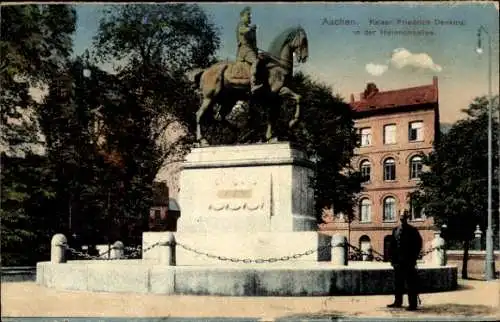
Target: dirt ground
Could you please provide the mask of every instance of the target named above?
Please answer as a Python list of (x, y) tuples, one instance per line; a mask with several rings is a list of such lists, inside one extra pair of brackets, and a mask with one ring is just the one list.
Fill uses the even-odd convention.
[(173, 317), (210, 318), (214, 317), (239, 318), (257, 318), (263, 321), (272, 321), (277, 318), (317, 318), (350, 317), (409, 318), (416, 317), (477, 317), (500, 318), (500, 309), (499, 280), (489, 282), (468, 280), (459, 280), (459, 290), (448, 292), (420, 294), (422, 305), (418, 312), (408, 312), (403, 309), (387, 309), (385, 305), (392, 302), (392, 295), (360, 296), (300, 297), (232, 297), (163, 295), (116, 293), (102, 293), (75, 291), (60, 291), (39, 286), (32, 282), (7, 282), (1, 284), (1, 305), (2, 317)]

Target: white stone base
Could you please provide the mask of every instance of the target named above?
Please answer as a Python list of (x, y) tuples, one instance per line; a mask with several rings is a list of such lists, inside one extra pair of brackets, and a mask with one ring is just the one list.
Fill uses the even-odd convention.
[(314, 214), (314, 193), (310, 184), (313, 173), (313, 163), (308, 160), (302, 152), (291, 148), (290, 143), (279, 143), (275, 144), (259, 144), (195, 148), (186, 157), (181, 174), (179, 201), (181, 212), (177, 227), (178, 232), (196, 232), (212, 234), (219, 232), (270, 232), (317, 231), (317, 223)]
[[(180, 245), (184, 245), (199, 252), (228, 259), (254, 260), (282, 259), (286, 256), (291, 256), (313, 250), (315, 251), (311, 254), (285, 260), (281, 262), (298, 261), (329, 261), (331, 256), (330, 245), (331, 237), (318, 234), (317, 232), (267, 232), (249, 233), (235, 232), (207, 234), (176, 232), (175, 237), (178, 244), (176, 248), (176, 262), (178, 266), (217, 264), (223, 266), (234, 262), (227, 260), (222, 260), (187, 250)], [(156, 242), (168, 240), (169, 232), (144, 232), (143, 237), (143, 250)], [(143, 253), (143, 260), (159, 260), (161, 250), (157, 247)]]
[[(96, 292), (114, 292), (133, 293), (211, 295), (234, 296), (319, 296), (375, 294), (394, 294), (394, 278), (393, 268), (387, 263), (370, 263), (364, 262), (352, 263), (348, 266), (335, 266), (327, 262), (308, 262), (260, 264), (234, 264), (223, 267), (219, 265), (211, 266), (172, 266), (160, 265), (154, 261), (135, 260), (95, 261), (71, 261), (64, 263), (38, 262), (36, 276), (38, 285), (61, 290), (74, 290)], [(457, 266), (449, 266), (418, 265), (419, 287), (421, 293), (453, 290), (457, 288)]]

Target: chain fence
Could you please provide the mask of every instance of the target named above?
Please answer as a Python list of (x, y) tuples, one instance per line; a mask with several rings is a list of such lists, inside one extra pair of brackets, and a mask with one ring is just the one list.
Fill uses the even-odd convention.
[[(254, 259), (248, 258), (242, 258), (228, 257), (220, 256), (200, 251), (181, 243), (176, 243), (185, 250), (193, 252), (199, 255), (203, 255), (209, 258), (216, 259), (223, 261), (229, 261), (235, 263), (272, 263), (282, 261), (286, 261), (299, 258), (310, 255), (318, 251), (318, 248), (311, 249), (303, 252), (302, 253), (298, 253), (291, 255), (279, 257), (261, 258)], [(325, 247), (321, 247), (320, 249), (330, 248), (330, 245)]]
[(363, 260), (363, 256), (367, 256), (369, 260), (370, 260), (374, 259), (375, 261), (382, 262), (384, 261), (384, 256), (381, 254), (373, 250), (371, 252), (362, 250), (361, 248), (355, 246), (348, 243), (347, 245), (349, 249), (350, 249), (348, 259), (352, 261), (361, 261)]
[(160, 245), (160, 242), (158, 242), (153, 244), (142, 250), (142, 246), (132, 247), (124, 247), (123, 249), (124, 253), (122, 257), (118, 258), (113, 257), (109, 256), (113, 249), (112, 245), (106, 252), (98, 255), (91, 255), (87, 253), (73, 248), (66, 245), (66, 250), (77, 259), (94, 260), (106, 260), (104, 261), (112, 260), (135, 259), (141, 259), (143, 251), (144, 253)]
[[(175, 242), (175, 244), (187, 251), (221, 261), (236, 263), (244, 263), (248, 264), (253, 263), (270, 263), (281, 262), (298, 259), (302, 257), (311, 255), (317, 252), (321, 252), (332, 248), (333, 246), (329, 245), (307, 250), (303, 252), (278, 257), (260, 258), (253, 259), (251, 258), (226, 257), (198, 250), (183, 243)], [(113, 249), (111, 246), (106, 252), (95, 256), (75, 249), (66, 245), (66, 249), (77, 259), (96, 260), (141, 259), (143, 254), (159, 246), (162, 242), (157, 242), (143, 249), (141, 245), (134, 247), (124, 247), (122, 256), (119, 259), (109, 255)], [(347, 242), (348, 254), (348, 260), (353, 261), (374, 260), (378, 262), (384, 262), (384, 255), (374, 250), (366, 251)], [(420, 253), (419, 260), (434, 251), (434, 247)], [(169, 245), (168, 242), (163, 245)]]

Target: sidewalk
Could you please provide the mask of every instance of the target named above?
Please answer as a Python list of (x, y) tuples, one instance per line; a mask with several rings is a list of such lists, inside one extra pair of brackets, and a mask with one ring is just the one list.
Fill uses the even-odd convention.
[(421, 294), (422, 306), (418, 312), (408, 312), (403, 309), (386, 309), (386, 304), (392, 302), (392, 296), (385, 295), (365, 296), (297, 297), (234, 297), (162, 295), (119, 293), (99, 293), (72, 291), (62, 291), (41, 287), (32, 282), (9, 282), (1, 284), (1, 301), (2, 317), (157, 317), (212, 318), (216, 317), (235, 318), (251, 318), (264, 321), (271, 321), (279, 319), (330, 319), (340, 317), (361, 317), (386, 319), (390, 318), (417, 319), (439, 317), (455, 318), (464, 317), (477, 317), (500, 318), (499, 306), (500, 302), (499, 290), (500, 280), (488, 282), (481, 281), (459, 280), (459, 289), (451, 292)]

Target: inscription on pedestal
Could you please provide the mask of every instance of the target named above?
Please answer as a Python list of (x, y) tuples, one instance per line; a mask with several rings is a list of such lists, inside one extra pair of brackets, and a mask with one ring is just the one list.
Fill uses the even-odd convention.
[[(214, 183), (212, 199), (208, 205), (208, 210), (219, 212), (224, 211), (242, 211), (249, 212), (260, 210), (264, 208), (266, 199), (264, 195), (267, 190), (265, 190), (265, 182), (260, 182), (251, 179), (243, 180), (234, 178), (232, 180), (225, 176), (220, 175), (225, 179), (216, 179)], [(234, 173), (232, 174), (235, 176), (238, 174)]]
[(252, 197), (252, 190), (221, 190), (217, 191), (217, 197), (221, 198), (222, 199), (228, 199), (235, 198), (248, 199)]

